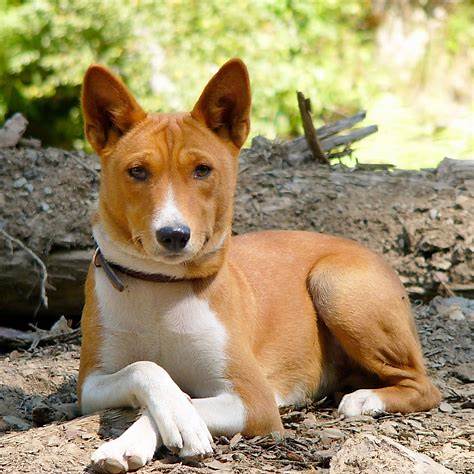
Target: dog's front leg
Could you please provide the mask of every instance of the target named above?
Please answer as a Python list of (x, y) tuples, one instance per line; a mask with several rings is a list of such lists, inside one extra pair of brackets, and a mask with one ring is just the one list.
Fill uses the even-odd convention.
[[(127, 440), (134, 435), (141, 434), (144, 430), (150, 433), (155, 423), (158, 431), (155, 435), (155, 448), (160, 436), (163, 443), (170, 449), (179, 451), (181, 456), (191, 456), (204, 454), (212, 452), (211, 444), (212, 438), (203, 420), (187, 396), (180, 389), (165, 370), (153, 362), (141, 361), (129, 365), (113, 374), (107, 374), (100, 372), (95, 372), (88, 375), (83, 385), (81, 395), (81, 408), (84, 413), (90, 413), (102, 409), (124, 407), (139, 407), (147, 410), (137, 422), (122, 435)], [(126, 433), (132, 429), (131, 433)]]

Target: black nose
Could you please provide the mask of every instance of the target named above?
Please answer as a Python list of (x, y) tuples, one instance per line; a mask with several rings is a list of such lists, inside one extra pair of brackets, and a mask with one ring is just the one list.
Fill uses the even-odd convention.
[(189, 226), (182, 226), (172, 227), (168, 226), (159, 229), (156, 233), (157, 239), (160, 244), (168, 250), (176, 252), (183, 250), (190, 238), (190, 234), (191, 232)]

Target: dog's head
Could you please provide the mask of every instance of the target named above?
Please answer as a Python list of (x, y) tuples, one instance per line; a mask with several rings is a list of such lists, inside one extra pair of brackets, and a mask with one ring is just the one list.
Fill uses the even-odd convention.
[(226, 63), (208, 83), (192, 111), (188, 113), (146, 114), (122, 82), (102, 66), (94, 65), (88, 69), (83, 82), (82, 105), (87, 139), (100, 157), (102, 170), (97, 225), (101, 225), (101, 230), (128, 255), (173, 267), (178, 266), (185, 267), (187, 273), (209, 273), (223, 255), (230, 232), (239, 151), (249, 133), (250, 89), (246, 67), (240, 60), (234, 59)]

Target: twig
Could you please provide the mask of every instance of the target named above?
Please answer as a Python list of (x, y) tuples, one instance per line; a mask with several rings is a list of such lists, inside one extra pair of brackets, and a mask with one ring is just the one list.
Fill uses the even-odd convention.
[(48, 306), (48, 300), (46, 291), (46, 287), (48, 276), (47, 270), (45, 265), (41, 259), (27, 246), (23, 242), (16, 238), (12, 236), (7, 232), (3, 229), (0, 228), (0, 233), (7, 239), (11, 242), (16, 244), (30, 255), (40, 268), (40, 300), (35, 310), (34, 315), (36, 315), (40, 308), (42, 304), (46, 309)]
[(353, 127), (356, 123), (360, 122), (366, 118), (366, 111), (362, 111), (353, 115), (336, 121), (327, 125), (325, 125), (316, 129), (316, 134), (320, 140), (326, 138), (339, 132), (343, 130), (349, 129)]
[(326, 151), (336, 147), (349, 144), (362, 139), (369, 135), (374, 133), (378, 131), (378, 127), (376, 125), (372, 125), (366, 127), (355, 129), (351, 132), (347, 134), (343, 135), (337, 135), (329, 137), (320, 141), (322, 149)]
[(298, 103), (303, 125), (304, 132), (308, 146), (310, 149), (315, 160), (329, 165), (329, 161), (323, 151), (318, 139), (311, 115), (311, 103), (309, 98), (305, 98), (302, 92), (298, 91), (297, 94)]

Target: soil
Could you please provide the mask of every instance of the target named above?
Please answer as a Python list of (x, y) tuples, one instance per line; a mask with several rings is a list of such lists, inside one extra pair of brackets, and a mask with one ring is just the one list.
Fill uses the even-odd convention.
[[(284, 409), (282, 415), (287, 434), (283, 441), (270, 436), (245, 439), (238, 435), (230, 440), (224, 437), (215, 439), (215, 455), (207, 459), (183, 463), (164, 449), (158, 451), (154, 461), (139, 472), (189, 472), (206, 473), (218, 471), (230, 471), (239, 473), (260, 472), (327, 472), (332, 458), (345, 441), (361, 433), (387, 436), (412, 449), (425, 454), (457, 473), (471, 473), (474, 467), (472, 449), (474, 438), (474, 351), (474, 301), (461, 298), (445, 298), (437, 297), (428, 305), (415, 307), (416, 320), (430, 374), (445, 397), (440, 407), (429, 412), (406, 415), (385, 414), (375, 419), (365, 416), (345, 420), (339, 417), (335, 408), (338, 399), (318, 401), (304, 407)], [(24, 352), (14, 351), (0, 357), (0, 431), (4, 432), (0, 439), (0, 473), (73, 473), (90, 472), (89, 459), (92, 452), (105, 439), (116, 437), (131, 418), (122, 412), (113, 412), (66, 421), (77, 415), (75, 388), (80, 347), (72, 344), (58, 344)]]
[[(396, 170), (376, 171), (337, 165), (331, 167), (319, 165), (310, 159), (297, 140), (290, 142), (270, 141), (262, 137), (255, 137), (251, 147), (241, 153), (241, 164), (236, 199), (234, 232), (239, 233), (260, 229), (280, 228), (314, 230), (352, 238), (383, 254), (399, 273), (412, 298), (432, 298), (439, 290), (473, 294), (474, 266), (472, 260), (474, 245), (474, 162), (445, 159), (438, 169), (416, 171)], [(89, 220), (90, 212), (97, 199), (100, 167), (96, 156), (50, 148), (46, 149), (21, 147), (0, 149), (0, 227), (24, 243), (41, 257), (57, 255), (69, 250), (91, 249), (93, 245)], [(28, 315), (37, 305), (38, 280), (36, 267), (29, 256), (21, 258), (19, 249), (0, 235), (0, 298), (7, 294), (12, 325), (16, 314)], [(68, 293), (74, 300), (74, 311), (81, 307), (82, 286), (88, 258), (77, 264), (74, 257), (74, 267), (68, 272), (63, 268), (52, 271), (49, 291), (50, 307), (56, 318), (63, 300), (55, 301), (55, 287), (58, 295)], [(19, 258), (18, 267), (11, 269), (12, 255)], [(2, 274), (9, 275), (10, 280), (2, 278)]]
[[(299, 148), (287, 143), (256, 137), (251, 148), (242, 152), (236, 204), (234, 232), (239, 233), (251, 230), (275, 228), (315, 230), (353, 238), (382, 253), (398, 271), (415, 304), (416, 320), (430, 373), (442, 391), (444, 400), (440, 407), (429, 412), (403, 416), (395, 414), (343, 420), (336, 413), (337, 399), (318, 401), (304, 407), (287, 409), (282, 412), (287, 435), (284, 441), (270, 437), (216, 439), (215, 456), (184, 464), (165, 450), (158, 451), (155, 461), (140, 472), (213, 472), (217, 471), (252, 472), (328, 472), (331, 460), (346, 441), (361, 433), (387, 436), (416, 451), (423, 452), (456, 473), (473, 473), (474, 409), (474, 343), (473, 339), (474, 305), (472, 300), (456, 297), (430, 299), (438, 293), (466, 294), (474, 279), (472, 259), (474, 247), (474, 165), (445, 159), (438, 169), (421, 171), (349, 169), (341, 165), (327, 167), (316, 164)], [(89, 461), (91, 452), (105, 439), (117, 436), (128, 418), (125, 413), (109, 412), (78, 419), (75, 390), (79, 355), (79, 345), (59, 343), (26, 351), (14, 351), (0, 356), (0, 473), (69, 473), (90, 472)], [(89, 220), (90, 211), (97, 199), (100, 166), (96, 157), (49, 148), (21, 147), (0, 149), (0, 228), (19, 239), (42, 258), (66, 251), (92, 248)], [(0, 262), (20, 253), (10, 242), (0, 237)], [(80, 276), (73, 291), (51, 281), (61, 292), (77, 299), (82, 292)], [(15, 325), (19, 313), (0, 311), (0, 325)], [(0, 269), (0, 300), (12, 289), (1, 280), (5, 269)], [(71, 275), (57, 276), (66, 285)], [(54, 288), (48, 288), (50, 301), (54, 300)], [(29, 266), (26, 271), (34, 274), (32, 262), (26, 260)], [(39, 325), (45, 326), (44, 314), (40, 314)], [(31, 298), (20, 290), (19, 298)], [(68, 319), (78, 315), (66, 313)]]

